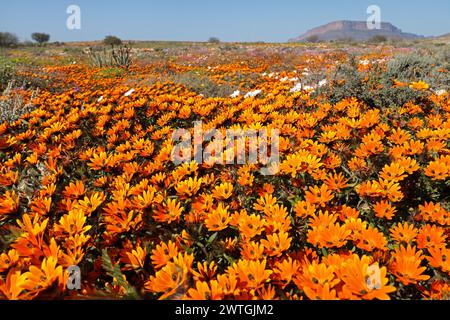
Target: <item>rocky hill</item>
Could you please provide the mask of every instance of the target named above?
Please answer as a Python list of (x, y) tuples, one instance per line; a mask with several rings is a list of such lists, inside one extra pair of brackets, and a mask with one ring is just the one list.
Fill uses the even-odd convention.
[(423, 36), (404, 32), (390, 23), (383, 22), (380, 29), (371, 30), (367, 28), (367, 23), (364, 21), (349, 21), (345, 20), (343, 21), (336, 21), (310, 30), (298, 37), (288, 40), (291, 42), (300, 42), (312, 40), (327, 41), (343, 39), (352, 39), (358, 41), (364, 41), (369, 39), (376, 35), (380, 35), (390, 39), (412, 39), (423, 38)]

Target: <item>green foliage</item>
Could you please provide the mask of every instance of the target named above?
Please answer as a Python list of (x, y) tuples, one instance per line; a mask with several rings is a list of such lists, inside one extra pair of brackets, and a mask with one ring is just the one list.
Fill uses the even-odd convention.
[[(330, 80), (328, 85), (320, 89), (315, 93), (327, 97), (333, 104), (346, 98), (354, 97), (372, 107), (387, 108), (393, 106), (401, 106), (410, 100), (419, 103), (422, 99), (422, 93), (413, 90), (409, 88), (398, 88), (392, 87), (394, 79), (401, 76), (401, 71), (408, 75), (410, 71), (390, 66), (390, 71), (386, 72), (379, 66), (374, 66), (374, 70), (367, 74), (361, 73), (358, 69), (358, 60), (356, 56), (350, 56), (346, 62), (338, 65), (330, 76)], [(395, 62), (391, 65), (396, 66), (399, 62)], [(382, 87), (378, 87), (381, 83)]]
[(372, 36), (368, 41), (370, 43), (380, 43), (387, 42), (387, 40), (388, 40), (386, 36), (380, 35), (374, 35), (376, 36)]
[(15, 65), (8, 59), (4, 57), (0, 56), (0, 92), (4, 90), (14, 77), (14, 76), (16, 72)]
[(100, 50), (97, 50), (93, 48), (89, 48), (88, 54), (90, 59), (91, 65), (100, 68), (110, 68), (112, 67), (128, 69), (132, 65), (131, 51), (132, 51), (131, 47), (125, 45), (118, 48), (112, 48), (108, 50), (104, 48)]
[(32, 37), (33, 40), (40, 44), (42, 44), (48, 42), (50, 39), (50, 35), (45, 33), (41, 33), (35, 32), (37, 33), (32, 33), (31, 37)]
[(16, 35), (8, 32), (0, 32), (0, 47), (14, 47), (18, 45), (19, 43), (19, 41)]
[(319, 42), (320, 39), (318, 35), (311, 35), (313, 36), (309, 36), (306, 40), (306, 42), (312, 43), (316, 43)]
[(0, 123), (7, 122), (13, 122), (19, 119), (21, 116), (30, 112), (35, 108), (32, 102), (36, 97), (39, 91), (34, 91), (30, 100), (28, 103), (24, 103), (22, 95), (18, 94), (12, 92), (13, 82), (10, 82), (7, 87), (3, 93), (3, 98), (0, 102)]
[(117, 37), (112, 35), (107, 35), (103, 41), (103, 43), (106, 45), (113, 46), (117, 46), (122, 45), (122, 41), (121, 39)]
[(107, 251), (107, 249), (103, 249), (101, 258), (102, 264), (103, 269), (105, 269), (108, 275), (113, 278), (113, 285), (118, 285), (124, 288), (126, 292), (124, 299), (132, 299), (134, 300), (139, 299), (139, 296), (135, 289), (131, 286), (122, 273), (119, 265), (112, 262), (110, 257)]
[(101, 78), (114, 78), (121, 77), (125, 75), (125, 73), (124, 69), (116, 67), (110, 67), (112, 68), (107, 68), (103, 69), (98, 72), (98, 77)]
[(174, 75), (170, 78), (173, 82), (182, 84), (191, 91), (201, 94), (206, 97), (227, 97), (231, 95), (237, 88), (226, 84), (219, 84), (215, 82), (208, 77), (197, 72), (191, 71), (193, 72), (188, 72)]
[(414, 54), (409, 54), (397, 56), (388, 63), (388, 68), (386, 74), (387, 77), (401, 81), (407, 82), (414, 81), (423, 80), (430, 76), (435, 68), (434, 62), (432, 58), (426, 56), (420, 55), (417, 53), (412, 53)]
[(215, 37), (210, 37), (208, 41), (210, 43), (212, 43), (217, 44), (221, 42), (219, 38)]

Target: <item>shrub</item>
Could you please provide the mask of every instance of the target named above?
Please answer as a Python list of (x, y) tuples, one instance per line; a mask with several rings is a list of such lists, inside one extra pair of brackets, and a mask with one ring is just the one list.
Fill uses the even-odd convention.
[(13, 122), (19, 119), (23, 115), (30, 112), (35, 108), (32, 102), (36, 97), (39, 91), (37, 90), (33, 91), (32, 95), (28, 103), (24, 103), (23, 96), (19, 94), (13, 92), (13, 82), (11, 81), (8, 85), (4, 91), (2, 96), (0, 100), (0, 123), (7, 122)]
[(432, 88), (447, 89), (450, 85), (450, 78), (448, 75), (448, 71), (444, 73), (440, 71), (446, 64), (448, 68), (448, 62), (444, 61), (448, 58), (445, 53), (441, 53), (441, 60), (434, 59), (431, 53), (425, 54), (413, 53), (411, 54), (401, 55), (393, 59), (389, 62), (385, 77), (385, 83), (391, 83), (392, 79), (394, 79), (405, 82), (424, 81), (429, 84)]
[(448, 69), (450, 69), (450, 45), (446, 45), (438, 48), (435, 55), (438, 60), (439, 61)]
[(318, 35), (311, 35), (313, 36), (308, 36), (310, 37), (306, 38), (306, 42), (312, 43), (316, 43), (319, 42), (320, 39)]
[(103, 41), (103, 43), (106, 45), (113, 46), (117, 46), (122, 45), (122, 41), (121, 39), (117, 37), (112, 35), (107, 35)]
[(12, 80), (15, 74), (15, 66), (11, 62), (4, 58), (0, 57), (0, 91), (3, 91), (11, 80)]
[(388, 40), (386, 36), (380, 35), (374, 35), (376, 36), (372, 36), (368, 41), (370, 43), (382, 43), (387, 41)]
[(8, 32), (0, 32), (0, 47), (14, 47), (18, 45), (19, 41), (16, 35)]
[(208, 41), (210, 43), (212, 43), (217, 44), (221, 42), (219, 38), (215, 37), (210, 37)]
[[(332, 75), (328, 85), (318, 90), (315, 94), (325, 96), (330, 102), (335, 103), (344, 99), (354, 97), (372, 107), (383, 108), (388, 108), (394, 106), (401, 106), (409, 101), (420, 102), (423, 98), (421, 93), (407, 88), (396, 88), (392, 87), (393, 81), (400, 71), (395, 68), (391, 68), (391, 72), (386, 73), (380, 66), (376, 67), (371, 71), (366, 79), (367, 74), (359, 73), (358, 64), (356, 57), (350, 56), (348, 60), (338, 66)], [(380, 83), (383, 86), (379, 87)]]
[(31, 36), (33, 40), (40, 44), (41, 46), (44, 43), (48, 42), (50, 39), (50, 35), (45, 33), (33, 33)]
[(219, 84), (205, 76), (200, 75), (195, 72), (185, 72), (187, 73), (177, 74), (169, 78), (171, 81), (182, 84), (188, 89), (193, 92), (200, 94), (206, 97), (228, 97), (238, 88), (227, 84)]
[(401, 55), (391, 60), (388, 64), (387, 74), (386, 72), (387, 77), (401, 81), (413, 81), (422, 80), (431, 74), (432, 70), (435, 68), (434, 61), (430, 57), (422, 56), (416, 53), (411, 54)]
[(132, 51), (131, 47), (125, 45), (118, 48), (114, 48), (114, 47), (110, 50), (102, 49), (104, 50), (96, 50), (90, 47), (88, 52), (90, 59), (92, 65), (99, 68), (111, 67), (115, 67), (128, 69), (132, 65), (131, 51)]

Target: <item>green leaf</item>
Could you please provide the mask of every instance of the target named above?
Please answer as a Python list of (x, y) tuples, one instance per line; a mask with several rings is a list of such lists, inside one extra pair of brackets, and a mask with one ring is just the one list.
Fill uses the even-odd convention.
[(210, 244), (217, 238), (218, 234), (216, 231), (213, 235), (211, 235), (207, 241), (208, 244)]
[(125, 288), (126, 291), (125, 298), (135, 300), (139, 299), (139, 296), (135, 289), (128, 282), (125, 278), (121, 271), (119, 264), (113, 264), (106, 249), (102, 249), (102, 267), (106, 270), (108, 275), (114, 278), (114, 283)]

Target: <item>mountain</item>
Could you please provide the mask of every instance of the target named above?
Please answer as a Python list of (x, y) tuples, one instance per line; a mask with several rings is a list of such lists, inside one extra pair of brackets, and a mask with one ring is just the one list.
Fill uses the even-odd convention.
[(441, 39), (449, 39), (450, 37), (450, 33), (449, 33), (442, 35), (436, 38)]
[(309, 30), (303, 35), (289, 40), (289, 42), (301, 42), (313, 39), (321, 41), (326, 41), (344, 39), (352, 39), (358, 41), (365, 41), (376, 35), (380, 35), (392, 39), (416, 39), (424, 37), (415, 34), (402, 32), (402, 30), (389, 23), (385, 22), (381, 23), (381, 28), (379, 29), (371, 30), (367, 28), (367, 22), (363, 21), (352, 21), (344, 20), (342, 21), (337, 21)]

